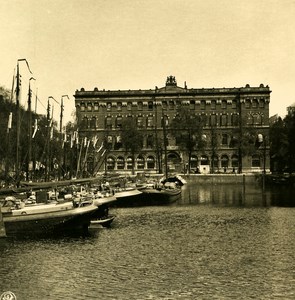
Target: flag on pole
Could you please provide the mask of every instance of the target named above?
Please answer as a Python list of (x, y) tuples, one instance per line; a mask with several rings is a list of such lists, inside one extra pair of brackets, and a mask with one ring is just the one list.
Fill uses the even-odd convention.
[(38, 121), (39, 120), (35, 119), (34, 124), (34, 131), (32, 136), (33, 140), (37, 132), (38, 126)]
[(8, 120), (7, 133), (8, 133), (12, 127), (12, 112), (11, 113), (10, 111)]
[(98, 140), (97, 136), (96, 135), (92, 138), (93, 146), (94, 147), (95, 147)]
[(97, 151), (97, 152), (101, 152), (100, 151), (103, 147), (103, 141), (102, 143), (98, 150)]

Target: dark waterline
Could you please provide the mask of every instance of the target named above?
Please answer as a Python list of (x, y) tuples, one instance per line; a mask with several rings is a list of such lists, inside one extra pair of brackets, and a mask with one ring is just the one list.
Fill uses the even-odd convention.
[(239, 185), (198, 185), (189, 182), (183, 189), (183, 196), (181, 201), (170, 206), (131, 208), (118, 208), (111, 211), (117, 216), (111, 228), (91, 231), (88, 236), (60, 236), (55, 238), (33, 239), (21, 239), (17, 238), (0, 240), (0, 294), (5, 291), (13, 291), (19, 299), (158, 299), (295, 299), (295, 276), (295, 208), (284, 205), (293, 201), (294, 190), (290, 188), (271, 188), (262, 193), (260, 186), (255, 184), (244, 187)]

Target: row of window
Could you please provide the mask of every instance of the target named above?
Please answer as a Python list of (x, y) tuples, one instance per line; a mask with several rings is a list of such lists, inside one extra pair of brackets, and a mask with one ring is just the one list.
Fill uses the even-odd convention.
[[(207, 126), (237, 126), (239, 121), (239, 114), (234, 114), (230, 115), (226, 114), (219, 115), (215, 114), (209, 115), (203, 115), (201, 116), (204, 122)], [(155, 116), (149, 116), (145, 117), (141, 116), (136, 116), (137, 128), (152, 128), (155, 124)], [(120, 128), (122, 127), (123, 116), (118, 116), (115, 118), (109, 116), (105, 118), (105, 129)], [(94, 116), (90, 119), (86, 116), (82, 119), (81, 128), (84, 129), (89, 129), (87, 128), (93, 129), (98, 128), (98, 119)], [(247, 120), (248, 125), (263, 125), (263, 114), (255, 113), (257, 114), (249, 114)], [(169, 126), (169, 118), (165, 118), (166, 120), (166, 126)], [(161, 118), (161, 125), (163, 128), (163, 118)]]
[[(110, 170), (126, 170), (124, 169), (131, 170), (132, 168), (132, 158), (130, 157), (124, 158), (122, 155), (116, 158), (111, 156), (107, 158), (107, 169)], [(228, 155), (222, 155), (221, 157), (215, 156), (211, 157), (212, 162), (214, 168), (226, 168), (230, 167), (234, 168), (238, 168), (238, 156), (233, 154), (230, 158)], [(135, 169), (143, 170), (146, 169), (155, 169), (156, 165), (156, 160), (154, 156), (149, 156), (145, 158), (140, 154), (135, 160)], [(197, 156), (193, 155), (191, 159), (191, 168), (197, 168), (203, 165), (211, 165), (210, 161), (209, 156), (205, 155), (200, 156), (199, 160)], [(258, 155), (252, 155), (252, 167), (261, 167), (261, 157)]]
[[(216, 115), (215, 113), (210, 115), (202, 115), (202, 118), (205, 125), (210, 126), (237, 126), (239, 123), (239, 115), (237, 114), (227, 115), (229, 114)], [(155, 124), (155, 116), (149, 116), (145, 117), (141, 116), (136, 117), (137, 127), (140, 128), (152, 128)], [(123, 116), (117, 116), (115, 119), (109, 116), (105, 118), (105, 129), (120, 128), (122, 127)], [(85, 116), (82, 120), (81, 124), (81, 128), (86, 129), (90, 128), (93, 129), (98, 128), (98, 119), (94, 116), (90, 119)], [(247, 125), (263, 125), (263, 115), (258, 113), (256, 114), (249, 114), (247, 118)], [(169, 118), (166, 118), (166, 126), (169, 126)], [(161, 125), (163, 128), (163, 118), (161, 118)]]
[[(224, 109), (230, 108), (235, 109), (237, 108), (237, 100), (233, 100), (229, 101), (225, 100), (218, 101), (214, 100), (204, 100), (198, 101), (192, 100), (183, 102), (179, 100), (174, 101), (173, 99), (169, 101), (161, 101), (162, 108), (166, 110), (168, 109), (173, 110), (177, 109), (179, 107), (184, 104), (189, 106), (191, 110), (199, 109), (204, 110), (208, 107), (212, 110), (219, 108)], [(133, 106), (137, 106), (137, 110), (142, 111), (145, 105), (148, 110), (154, 110), (155, 104), (152, 100), (145, 103), (145, 102), (140, 101), (132, 103), (134, 102), (127, 102), (125, 105), (121, 102), (117, 102), (112, 104), (112, 102), (106, 102), (106, 110), (111, 111), (113, 107), (117, 107), (114, 109), (117, 111), (122, 111), (123, 107), (126, 106), (127, 111), (131, 111)], [(265, 108), (265, 103), (264, 99), (255, 99), (253, 100), (247, 99), (243, 101), (245, 104), (245, 108)], [(99, 111), (99, 105), (96, 101), (94, 104), (89, 102), (88, 104), (81, 103), (80, 108), (81, 111)]]

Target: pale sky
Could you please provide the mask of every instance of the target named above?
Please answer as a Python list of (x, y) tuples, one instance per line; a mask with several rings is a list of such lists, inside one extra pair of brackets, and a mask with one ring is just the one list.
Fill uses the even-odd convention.
[[(101, 89), (111, 90), (138, 89), (152, 89), (164, 86), (168, 75), (176, 76), (177, 84), (183, 87), (186, 80), (188, 88), (209, 88), (253, 86), (267, 85), (271, 88), (270, 116), (276, 114), (285, 116), (287, 107), (295, 102), (294, 89), (295, 77), (295, 0), (147, 0), (4, 0), (0, 0), (0, 30), (1, 54), (0, 85), (11, 90), (13, 74), (18, 59), (26, 58), (37, 82), (31, 81), (33, 93), (37, 92), (42, 104), (38, 103), (38, 112), (46, 114), (47, 97), (52, 96), (59, 102), (62, 95), (68, 95), (70, 100), (64, 98), (65, 106), (65, 122), (72, 120), (71, 114), (74, 110), (74, 92), (84, 86), (85, 90)], [(26, 106), (29, 77), (31, 77), (25, 63), (20, 63), (20, 70), (22, 77), (22, 103)], [(58, 121), (60, 110), (59, 105), (54, 103), (54, 118)]]

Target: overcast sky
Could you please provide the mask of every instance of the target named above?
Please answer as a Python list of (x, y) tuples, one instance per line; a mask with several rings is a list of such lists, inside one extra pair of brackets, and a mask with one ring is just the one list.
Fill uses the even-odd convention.
[[(71, 100), (65, 99), (65, 121), (70, 121), (74, 106), (74, 92), (84, 86), (85, 90), (101, 89), (111, 90), (126, 89), (152, 89), (164, 86), (168, 75), (174, 75), (179, 86), (184, 86), (185, 80), (188, 88), (241, 87), (247, 84), (251, 86), (268, 85), (271, 89), (270, 115), (278, 114), (284, 117), (287, 107), (295, 102), (294, 92), (295, 66), (295, 0), (248, 0), (244, 1), (228, 0), (72, 0), (0, 0), (0, 28), (1, 54), (0, 85), (11, 89), (13, 75), (18, 59), (26, 58), (37, 82), (31, 81), (33, 92), (37, 93), (42, 103), (38, 103), (38, 112), (45, 114), (48, 96), (52, 96), (59, 102), (62, 95), (68, 95)], [(31, 76), (25, 63), (20, 63), (23, 93), (22, 104), (26, 105), (28, 82)], [(59, 108), (55, 102), (54, 107), (55, 117), (58, 121)]]

